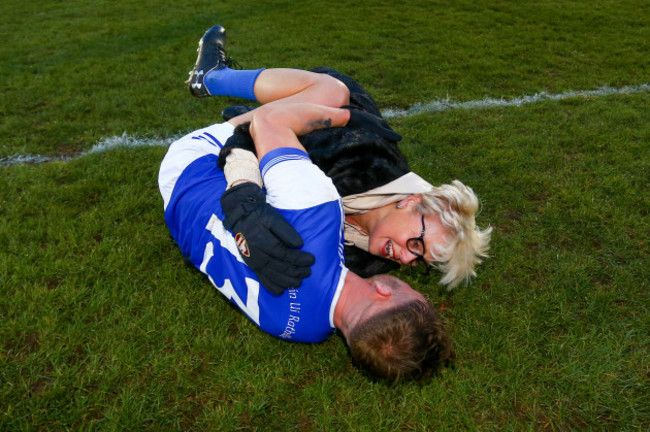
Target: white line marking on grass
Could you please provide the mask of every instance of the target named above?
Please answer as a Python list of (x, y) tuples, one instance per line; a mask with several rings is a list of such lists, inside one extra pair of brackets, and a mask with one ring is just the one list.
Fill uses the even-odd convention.
[(120, 136), (115, 136), (102, 139), (87, 151), (80, 153), (75, 156), (69, 156), (53, 157), (37, 155), (16, 155), (0, 158), (0, 167), (10, 166), (11, 165), (36, 164), (55, 161), (67, 161), (77, 159), (89, 154), (105, 152), (117, 148), (133, 148), (153, 146), (168, 146), (184, 134), (180, 134), (165, 138), (137, 138), (124, 133)]
[(58, 160), (62, 160), (62, 158), (51, 157), (38, 155), (32, 155), (28, 154), (26, 155), (14, 155), (6, 157), (0, 158), (0, 167), (8, 166), (13, 165), (34, 164), (38, 164)]
[[(401, 109), (388, 109), (382, 110), (382, 115), (386, 118), (394, 118), (410, 116), (422, 113), (441, 112), (458, 109), (478, 109), (500, 107), (514, 107), (546, 101), (554, 101), (580, 97), (595, 97), (616, 94), (629, 94), (646, 92), (650, 91), (650, 84), (646, 83), (635, 86), (627, 86), (619, 88), (604, 86), (595, 90), (581, 91), (572, 91), (556, 94), (543, 92), (530, 96), (508, 99), (501, 99), (487, 98), (480, 100), (457, 102), (452, 101), (448, 98), (433, 101), (426, 103), (418, 103), (405, 110)], [(0, 168), (13, 165), (36, 164), (55, 161), (66, 161), (80, 158), (88, 154), (103, 152), (116, 148), (125, 147), (168, 146), (184, 134), (180, 134), (165, 138), (137, 138), (124, 133), (120, 136), (115, 136), (102, 139), (89, 150), (74, 156), (55, 157), (36, 155), (14, 155), (6, 157), (0, 157)]]
[(168, 146), (185, 134), (178, 134), (171, 137), (163, 138), (156, 137), (152, 138), (137, 138), (126, 134), (126, 132), (119, 136), (115, 136), (103, 139), (81, 155), (104, 152), (116, 148), (120, 148), (129, 147), (134, 148), (138, 147), (161, 146)]
[(475, 109), (499, 107), (509, 107), (535, 103), (545, 101), (553, 101), (579, 97), (584, 97), (603, 96), (615, 94), (628, 94), (646, 92), (650, 91), (650, 84), (646, 83), (641, 85), (616, 88), (605, 86), (601, 87), (595, 90), (583, 91), (572, 91), (556, 94), (552, 94), (545, 92), (537, 93), (535, 95), (509, 99), (502, 99), (486, 98), (481, 100), (477, 100), (462, 102), (455, 102), (448, 99), (434, 101), (426, 103), (419, 103), (412, 106), (405, 110), (397, 109), (388, 109), (382, 110), (383, 117), (388, 118), (404, 117), (422, 113), (439, 112), (460, 109)]

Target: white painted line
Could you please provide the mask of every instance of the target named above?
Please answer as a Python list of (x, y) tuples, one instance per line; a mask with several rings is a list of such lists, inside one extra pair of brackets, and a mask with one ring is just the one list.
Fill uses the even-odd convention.
[(58, 160), (62, 160), (62, 158), (25, 154), (27, 155), (14, 155), (2, 158), (0, 158), (0, 167), (8, 166), (13, 165), (34, 164), (38, 164)]
[(152, 146), (168, 146), (177, 139), (184, 135), (180, 134), (165, 138), (158, 138), (134, 137), (124, 133), (120, 136), (115, 136), (102, 139), (90, 149), (86, 151), (73, 156), (53, 157), (37, 155), (16, 155), (0, 158), (0, 167), (10, 166), (11, 165), (36, 164), (55, 161), (65, 161), (77, 159), (89, 154), (105, 152), (117, 148), (134, 148)]
[[(554, 101), (580, 97), (596, 97), (617, 94), (628, 94), (650, 92), (650, 83), (640, 85), (617, 88), (606, 86), (601, 87), (595, 90), (581, 91), (572, 91), (556, 94), (543, 92), (530, 96), (508, 99), (484, 98), (486, 99), (461, 102), (452, 101), (448, 98), (413, 105), (407, 109), (382, 109), (382, 116), (389, 119), (409, 116), (423, 113), (438, 112), (460, 109), (477, 109), (501, 107), (514, 107), (546, 101)], [(55, 157), (36, 155), (14, 155), (6, 157), (0, 157), (0, 168), (13, 165), (36, 164), (55, 161), (66, 161), (80, 158), (88, 154), (103, 152), (120, 147), (168, 146), (184, 134), (180, 134), (165, 138), (137, 138), (124, 133), (120, 136), (115, 136), (102, 139), (89, 150), (75, 156)]]
[(615, 94), (630, 94), (650, 91), (650, 84), (646, 83), (641, 85), (616, 88), (605, 86), (601, 87), (595, 90), (583, 91), (572, 91), (556, 94), (552, 94), (545, 92), (537, 93), (535, 95), (509, 99), (502, 99), (486, 98), (481, 100), (477, 100), (462, 102), (455, 102), (448, 99), (437, 100), (426, 103), (419, 103), (412, 106), (405, 110), (397, 109), (386, 109), (381, 111), (384, 118), (392, 118), (409, 116), (422, 113), (439, 112), (460, 109), (477, 109), (499, 107), (513, 107), (545, 101), (554, 101), (579, 97), (590, 97), (603, 96)]
[(154, 138), (136, 138), (124, 133), (120, 136), (115, 136), (102, 139), (90, 149), (82, 154), (82, 155), (103, 152), (116, 148), (125, 147), (137, 148), (135, 147), (163, 146), (168, 146), (185, 134), (178, 134), (171, 137), (163, 138), (156, 137)]

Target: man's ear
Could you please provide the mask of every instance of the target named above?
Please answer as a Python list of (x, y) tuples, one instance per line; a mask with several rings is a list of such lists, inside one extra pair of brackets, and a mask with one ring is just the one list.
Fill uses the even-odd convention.
[(375, 280), (374, 282), (373, 280), (373, 287), (376, 293), (381, 297), (388, 297), (392, 296), (392, 290), (390, 286), (383, 282), (379, 280)]

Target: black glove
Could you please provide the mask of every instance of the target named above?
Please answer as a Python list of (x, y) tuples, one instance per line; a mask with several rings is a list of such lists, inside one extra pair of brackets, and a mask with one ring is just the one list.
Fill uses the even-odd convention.
[(253, 183), (248, 182), (232, 187), (221, 196), (221, 204), (225, 215), (224, 226), (233, 233), (242, 257), (246, 263), (255, 273), (264, 287), (274, 295), (281, 295), (284, 289), (297, 287), (312, 273), (310, 268), (315, 262), (314, 256), (310, 253), (296, 249), (303, 245), (303, 240), (297, 232), (276, 209), (267, 204), (265, 194), (259, 186)]
[(346, 127), (359, 128), (372, 131), (384, 138), (390, 141), (397, 142), (401, 140), (402, 136), (391, 129), (387, 122), (382, 118), (354, 108), (350, 106), (343, 106), (342, 108), (350, 110), (350, 118), (346, 126)]

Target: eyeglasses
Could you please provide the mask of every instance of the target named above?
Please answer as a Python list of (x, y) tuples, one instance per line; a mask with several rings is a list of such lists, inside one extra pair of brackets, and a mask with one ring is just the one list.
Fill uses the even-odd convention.
[(425, 252), (425, 246), (424, 241), (425, 229), (424, 216), (423, 214), (421, 219), (422, 225), (422, 229), (420, 237), (408, 238), (406, 245), (409, 252), (417, 257), (417, 261), (424, 263), (425, 267), (425, 274), (428, 275), (429, 273), (429, 267), (430, 267), (424, 258)]

